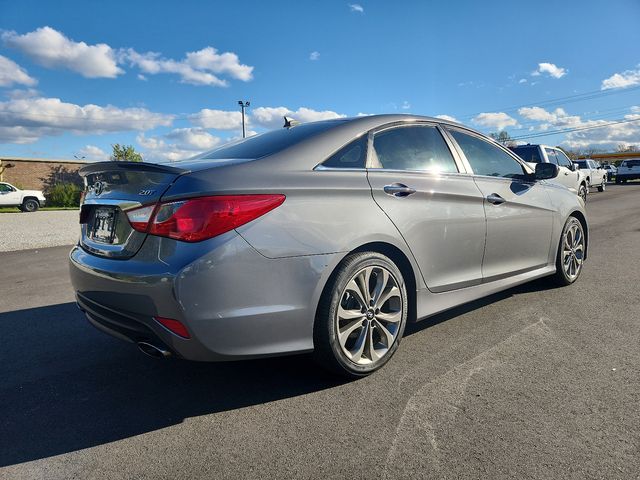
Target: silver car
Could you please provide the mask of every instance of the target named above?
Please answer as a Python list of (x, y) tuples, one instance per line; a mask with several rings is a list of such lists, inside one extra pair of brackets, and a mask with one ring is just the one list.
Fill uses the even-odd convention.
[(116, 337), (132, 342), (149, 355), (203, 361), (227, 360), (310, 352), (321, 365), (346, 376), (364, 376), (383, 366), (397, 349), (407, 323), (421, 320), (442, 311), (542, 276), (563, 286), (576, 282), (587, 256), (588, 230), (583, 201), (564, 186), (548, 181), (558, 174), (557, 164), (538, 163), (535, 170), (492, 139), (457, 124), (421, 116), (381, 115), (290, 126), (227, 145), (188, 161), (165, 164), (109, 162), (91, 164), (80, 170), (88, 185), (81, 211), (81, 238), (70, 254), (70, 273), (80, 307), (94, 326)]

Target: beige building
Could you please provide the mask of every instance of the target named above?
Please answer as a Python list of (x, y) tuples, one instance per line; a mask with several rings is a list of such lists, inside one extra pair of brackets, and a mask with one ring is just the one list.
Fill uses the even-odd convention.
[(13, 184), (22, 189), (31, 189), (42, 190), (49, 184), (67, 182), (71, 182), (78, 183), (80, 180), (77, 172), (81, 166), (85, 165), (88, 162), (77, 160), (68, 160), (10, 157), (4, 156), (0, 156), (0, 180)]

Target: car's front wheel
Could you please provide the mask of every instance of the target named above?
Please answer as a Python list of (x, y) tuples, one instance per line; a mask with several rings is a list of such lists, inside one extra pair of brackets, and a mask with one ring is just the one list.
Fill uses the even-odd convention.
[(582, 224), (577, 218), (572, 216), (567, 221), (563, 229), (557, 254), (556, 263), (556, 272), (555, 276), (556, 282), (561, 286), (569, 285), (575, 282), (581, 273), (584, 261), (586, 249), (586, 242), (584, 230)]
[(32, 199), (28, 199), (23, 202), (21, 209), (24, 212), (33, 212), (37, 211), (39, 207), (39, 203), (36, 200)]
[(587, 187), (585, 183), (581, 183), (578, 190), (578, 195), (582, 198), (585, 203), (586, 203), (587, 197)]
[(600, 186), (598, 186), (598, 191), (600, 192), (604, 192), (606, 188), (606, 177), (603, 177), (602, 182)]
[(319, 364), (335, 373), (352, 378), (368, 375), (386, 364), (398, 348), (407, 321), (407, 292), (402, 274), (396, 265), (385, 255), (375, 252), (362, 252), (348, 255), (334, 274), (324, 293), (319, 305), (314, 328), (314, 357)]

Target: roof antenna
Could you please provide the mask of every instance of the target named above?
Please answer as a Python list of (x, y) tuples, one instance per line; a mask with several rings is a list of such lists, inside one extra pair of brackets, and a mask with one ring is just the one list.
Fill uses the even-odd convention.
[(290, 118), (286, 116), (284, 116), (284, 119), (285, 123), (283, 127), (284, 128), (290, 128), (292, 127), (300, 124), (300, 122), (292, 118)]

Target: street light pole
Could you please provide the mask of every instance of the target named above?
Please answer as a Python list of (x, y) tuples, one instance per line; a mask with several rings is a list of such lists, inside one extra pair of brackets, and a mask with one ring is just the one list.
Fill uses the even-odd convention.
[(248, 101), (239, 100), (238, 103), (241, 107), (242, 117), (242, 134), (243, 138), (246, 138), (245, 123), (245, 108), (247, 108), (250, 106), (250, 102)]

